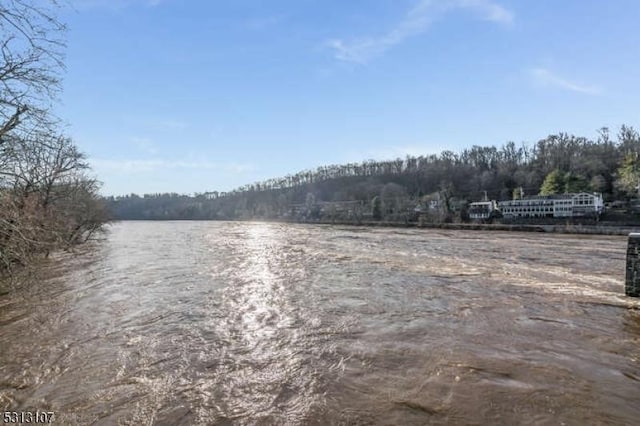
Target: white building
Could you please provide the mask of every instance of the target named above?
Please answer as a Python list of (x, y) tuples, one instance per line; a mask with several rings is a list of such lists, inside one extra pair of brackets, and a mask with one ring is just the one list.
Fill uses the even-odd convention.
[(474, 202), (469, 204), (469, 217), (474, 220), (485, 220), (491, 218), (498, 209), (497, 203), (494, 199), (490, 201)]
[(504, 218), (564, 218), (573, 217), (596, 216), (602, 213), (604, 209), (604, 203), (601, 194), (581, 192), (582, 193), (570, 193), (558, 195), (542, 196), (531, 197), (524, 199), (507, 201), (503, 201), (499, 203), (500, 210)]

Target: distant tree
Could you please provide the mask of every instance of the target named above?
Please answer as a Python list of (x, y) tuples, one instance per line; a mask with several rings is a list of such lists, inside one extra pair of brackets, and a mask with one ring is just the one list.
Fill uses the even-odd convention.
[(615, 182), (616, 188), (627, 196), (635, 196), (640, 190), (639, 188), (640, 184), (640, 160), (637, 153), (628, 153), (624, 158), (624, 159), (617, 171), (617, 178)]
[(448, 221), (452, 213), (452, 200), (455, 195), (454, 187), (450, 182), (446, 181), (442, 181), (440, 185), (440, 190), (438, 191), (440, 203), (439, 202), (439, 207), (441, 211), (441, 215), (445, 219), (443, 220)]
[(327, 209), (326, 214), (327, 217), (333, 222), (335, 222), (336, 219), (338, 214), (336, 205), (334, 204), (330, 204)]
[(569, 172), (563, 176), (564, 186), (564, 192), (569, 193), (576, 193), (589, 190), (589, 183), (583, 176), (579, 175)]
[(640, 152), (640, 136), (636, 130), (632, 127), (624, 125), (622, 125), (620, 130), (618, 134), (618, 141), (621, 150), (624, 155), (634, 154)]
[(592, 191), (601, 193), (605, 191), (607, 188), (607, 183), (606, 178), (602, 175), (596, 175), (591, 178), (591, 180), (589, 186)]
[(384, 185), (381, 191), (380, 196), (381, 201), (383, 210), (385, 214), (390, 214), (398, 212), (400, 210), (403, 200), (407, 197), (407, 192), (405, 188), (401, 185), (392, 182)]
[(379, 196), (375, 196), (372, 200), (371, 203), (372, 215), (373, 219), (378, 220), (382, 219), (382, 204), (381, 200)]
[(305, 206), (308, 212), (312, 211), (312, 210), (316, 203), (314, 194), (312, 193), (307, 193), (305, 201)]
[(557, 194), (562, 192), (564, 188), (564, 174), (558, 169), (556, 169), (548, 173), (543, 182), (539, 193), (541, 195), (550, 195)]
[[(187, 207), (196, 200), (185, 197), (170, 197), (160, 194), (140, 200), (130, 197), (109, 201), (121, 217), (150, 218), (181, 217), (182, 212), (195, 211), (207, 218), (235, 218), (240, 214), (257, 217), (284, 216), (294, 217), (296, 212), (305, 211), (291, 205), (305, 205), (309, 218), (319, 208), (316, 200), (331, 201), (361, 201), (364, 209), (379, 217), (389, 214), (388, 219), (399, 220), (409, 206), (408, 200), (435, 194), (431, 209), (421, 215), (429, 220), (440, 221), (460, 215), (464, 200), (478, 200), (485, 189), (491, 198), (502, 200), (521, 196), (520, 187), (527, 196), (533, 193), (550, 194), (566, 192), (593, 191), (602, 192), (605, 199), (612, 200), (617, 196), (630, 196), (636, 193), (637, 179), (634, 174), (640, 167), (624, 163), (625, 155), (640, 152), (640, 138), (632, 127), (622, 126), (616, 142), (611, 140), (608, 129), (600, 129), (595, 140), (563, 133), (548, 136), (530, 147), (509, 142), (500, 148), (475, 146), (458, 153), (446, 151), (438, 155), (434, 154), (387, 161), (366, 160), (361, 163), (322, 166), (312, 171), (306, 170), (281, 178), (275, 178), (242, 187), (209, 199), (197, 201), (204, 204), (196, 209)], [(245, 211), (238, 210), (236, 206), (247, 206)]]

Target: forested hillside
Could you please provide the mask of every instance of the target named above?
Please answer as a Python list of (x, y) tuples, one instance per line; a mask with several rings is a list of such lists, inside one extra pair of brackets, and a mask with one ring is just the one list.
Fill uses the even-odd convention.
[(432, 216), (433, 221), (464, 219), (464, 204), (485, 198), (503, 200), (530, 195), (586, 191), (602, 193), (606, 202), (617, 200), (627, 202), (636, 196), (640, 179), (640, 137), (634, 127), (622, 126), (615, 136), (606, 128), (600, 129), (595, 140), (562, 133), (549, 136), (532, 145), (509, 142), (501, 146), (474, 146), (459, 152), (445, 151), (437, 155), (430, 155), (385, 161), (370, 161), (322, 167), (247, 185), (227, 193), (211, 192), (191, 196), (175, 194), (161, 194), (131, 195), (107, 198), (108, 204), (117, 219), (292, 219), (303, 220), (341, 217), (397, 220), (406, 218), (411, 212), (432, 205), (440, 206)]

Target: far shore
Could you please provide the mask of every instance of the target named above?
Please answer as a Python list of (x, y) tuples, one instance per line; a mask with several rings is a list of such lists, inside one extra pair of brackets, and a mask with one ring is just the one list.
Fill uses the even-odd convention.
[(253, 219), (164, 219), (160, 220), (154, 219), (128, 219), (114, 220), (114, 222), (123, 221), (228, 221), (237, 222), (250, 221), (299, 224), (351, 226), (358, 227), (387, 227), (454, 230), (488, 231), (532, 232), (570, 234), (613, 235), (627, 235), (634, 232), (640, 232), (640, 224), (636, 225), (625, 224), (621, 225), (608, 223), (594, 224), (574, 224), (568, 223), (542, 224), (538, 223), (534, 224), (476, 223), (441, 223), (408, 221), (338, 220), (314, 220), (302, 221), (282, 219), (274, 219), (257, 218)]
[(362, 226), (383, 227), (393, 227), (443, 229), (451, 230), (492, 231), (535, 232), (573, 234), (616, 235), (627, 235), (633, 232), (640, 232), (640, 226), (600, 225), (568, 224), (526, 224), (474, 223), (430, 223), (408, 222), (368, 221), (363, 221), (359, 223), (355, 223), (352, 221), (316, 221), (303, 223)]

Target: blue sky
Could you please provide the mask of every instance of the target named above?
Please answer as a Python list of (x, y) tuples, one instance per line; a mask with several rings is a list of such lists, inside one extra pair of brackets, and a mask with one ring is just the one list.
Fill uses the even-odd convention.
[(638, 25), (640, 2), (633, 0), (326, 0), (71, 0), (75, 8), (63, 10), (62, 18), (69, 25), (66, 75), (58, 113), (68, 124), (68, 132), (87, 155), (107, 194), (171, 192), (188, 193), (231, 189), (240, 185), (328, 164), (436, 153), (446, 149), (457, 151), (473, 145), (500, 145), (508, 141), (532, 143), (559, 130), (594, 138), (599, 127), (607, 126), (615, 130), (622, 124), (640, 127), (640, 47)]

